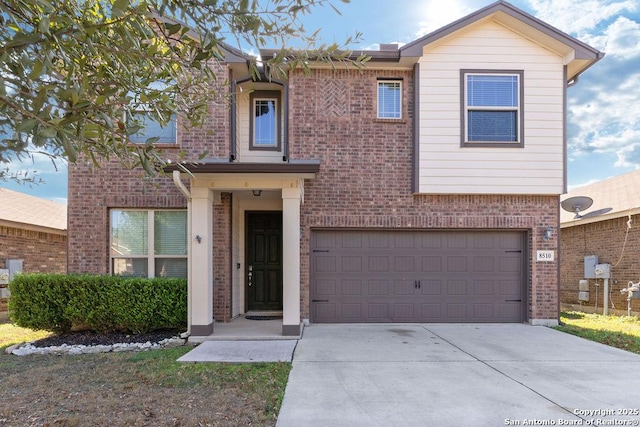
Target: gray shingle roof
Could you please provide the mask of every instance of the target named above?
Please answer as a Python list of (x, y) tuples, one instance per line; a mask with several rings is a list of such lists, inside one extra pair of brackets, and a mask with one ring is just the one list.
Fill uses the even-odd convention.
[(34, 226), (50, 228), (58, 230), (67, 230), (67, 209), (66, 205), (54, 202), (33, 196), (3, 188), (0, 188), (0, 221), (7, 221)]
[(579, 213), (583, 215), (603, 209), (611, 208), (610, 211), (597, 216), (578, 219), (574, 219), (575, 214), (562, 210), (560, 218), (562, 227), (568, 227), (620, 217), (640, 213), (640, 170), (631, 172), (610, 178), (588, 185), (574, 189), (565, 195), (561, 196), (561, 200), (565, 200), (570, 197), (579, 196), (585, 196), (590, 197), (593, 201), (593, 205), (588, 209)]

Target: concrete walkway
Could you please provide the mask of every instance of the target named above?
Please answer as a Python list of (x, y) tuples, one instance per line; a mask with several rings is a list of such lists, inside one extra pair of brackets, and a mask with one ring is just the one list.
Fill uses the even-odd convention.
[(547, 328), (516, 324), (500, 325), (457, 324), (385, 325), (313, 325), (306, 327), (296, 349), (284, 400), (277, 422), (277, 427), (302, 426), (420, 426), (585, 425), (620, 425), (612, 422), (624, 422), (636, 426), (640, 419), (640, 386), (640, 356), (579, 338)]

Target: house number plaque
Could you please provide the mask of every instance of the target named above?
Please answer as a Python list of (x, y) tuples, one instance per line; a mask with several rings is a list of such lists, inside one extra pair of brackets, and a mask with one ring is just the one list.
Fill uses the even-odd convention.
[(555, 257), (555, 255), (554, 251), (550, 250), (538, 250), (537, 253), (537, 261), (540, 262), (550, 262), (554, 261)]

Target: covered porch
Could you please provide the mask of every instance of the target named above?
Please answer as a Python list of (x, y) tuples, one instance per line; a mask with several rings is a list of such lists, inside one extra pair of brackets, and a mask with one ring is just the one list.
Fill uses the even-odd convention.
[[(184, 165), (186, 169), (174, 166), (172, 179), (188, 200), (188, 331), (190, 342), (201, 342), (213, 339), (244, 339), (273, 339), (279, 337), (297, 338), (301, 334), (300, 279), (300, 209), (304, 199), (304, 181), (314, 178), (319, 169), (319, 162), (302, 162), (277, 164), (211, 163)], [(281, 315), (281, 320), (248, 320), (244, 315), (254, 309)], [(189, 189), (184, 185), (183, 178), (189, 178)]]

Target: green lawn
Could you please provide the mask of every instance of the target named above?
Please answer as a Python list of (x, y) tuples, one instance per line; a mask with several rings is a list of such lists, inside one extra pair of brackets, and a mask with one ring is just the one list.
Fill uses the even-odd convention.
[(290, 363), (233, 364), (211, 363), (180, 363), (175, 360), (190, 350), (190, 346), (150, 351), (75, 355), (38, 355), (18, 356), (6, 354), (5, 348), (15, 343), (39, 339), (49, 334), (17, 327), (7, 322), (0, 323), (0, 425), (131, 426), (179, 425), (226, 426), (274, 426), (278, 414), (291, 367)]
[(561, 325), (555, 329), (578, 336), (635, 353), (640, 354), (640, 319), (634, 316), (606, 316), (598, 314), (591, 314), (580, 312), (561, 312)]

